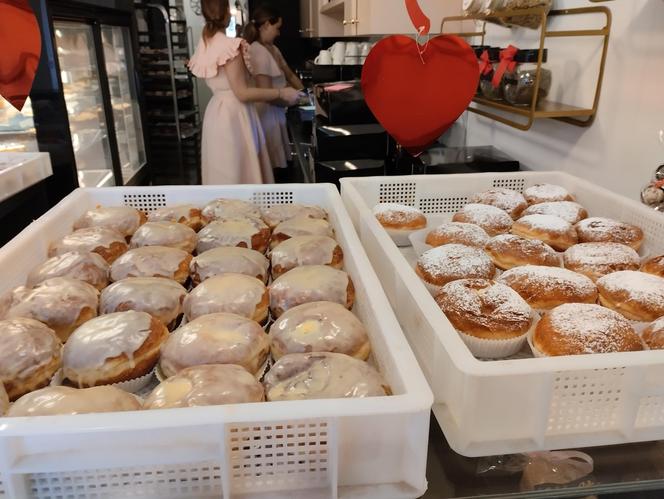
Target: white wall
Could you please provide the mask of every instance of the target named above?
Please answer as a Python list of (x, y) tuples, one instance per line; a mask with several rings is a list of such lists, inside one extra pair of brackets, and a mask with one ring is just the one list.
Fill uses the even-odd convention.
[[(637, 200), (641, 189), (651, 177), (656, 167), (664, 162), (664, 25), (664, 0), (621, 0), (595, 4), (582, 0), (554, 0), (555, 9), (597, 5), (608, 5), (614, 15), (603, 87), (598, 114), (593, 125), (588, 128), (581, 128), (552, 120), (538, 120), (529, 131), (521, 131), (469, 112), (468, 135), (469, 145), (492, 144), (521, 161), (525, 169), (562, 170), (591, 180)], [(593, 91), (592, 78), (596, 71), (599, 50), (597, 42), (587, 39), (577, 39), (566, 47), (552, 46), (549, 54), (556, 83), (553, 94), (556, 100), (563, 98), (571, 103), (588, 104)], [(520, 47), (526, 48), (526, 41), (519, 39)]]

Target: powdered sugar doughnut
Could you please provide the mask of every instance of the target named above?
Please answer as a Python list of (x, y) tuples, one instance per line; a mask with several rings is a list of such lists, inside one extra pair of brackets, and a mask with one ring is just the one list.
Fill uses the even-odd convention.
[(495, 267), (488, 255), (478, 248), (456, 244), (447, 244), (427, 251), (420, 256), (416, 265), (416, 272), (424, 282), (433, 286), (442, 286), (452, 281), (465, 278), (477, 278), (492, 279), (495, 273)]
[(466, 205), (452, 217), (452, 221), (457, 222), (476, 224), (486, 231), (489, 236), (494, 236), (500, 234), (509, 232), (513, 222), (512, 218), (504, 211), (491, 205), (472, 203)]
[(542, 183), (529, 187), (524, 190), (524, 196), (527, 202), (532, 205), (546, 202), (567, 201), (576, 201), (571, 193), (563, 187), (558, 185)]
[(654, 321), (645, 328), (642, 333), (642, 338), (646, 345), (651, 349), (664, 349), (664, 317), (661, 317)]
[(504, 270), (523, 265), (538, 265), (559, 267), (561, 262), (558, 253), (552, 248), (540, 240), (534, 239), (528, 239), (511, 234), (501, 234), (489, 240), (484, 248), (494, 262), (497, 267)]
[(579, 242), (614, 242), (627, 245), (638, 251), (643, 241), (643, 232), (639, 227), (608, 218), (596, 217), (590, 217), (579, 222), (575, 225), (578, 236)]
[(527, 206), (527, 202), (522, 194), (514, 190), (503, 188), (493, 188), (482, 192), (474, 194), (469, 198), (469, 202), (490, 205), (496, 207), (508, 213), (512, 219), (518, 219), (521, 213)]
[(537, 214), (525, 216), (516, 221), (512, 227), (512, 233), (529, 239), (539, 239), (555, 249), (562, 251), (577, 243), (577, 236), (576, 232), (571, 224), (561, 218), (551, 215), (542, 215)]
[(446, 244), (460, 244), (482, 248), (489, 240), (489, 236), (483, 228), (476, 224), (457, 222), (448, 222), (440, 225), (428, 233), (426, 237), (426, 244), (436, 247)]
[(547, 202), (531, 205), (522, 212), (522, 216), (537, 214), (546, 215), (552, 215), (561, 218), (571, 224), (575, 224), (588, 217), (588, 213), (584, 207), (578, 203), (571, 201), (558, 201), (554, 202)]
[(641, 267), (641, 271), (661, 277), (664, 277), (664, 255), (660, 255), (648, 259)]
[(664, 278), (638, 271), (619, 271), (607, 275), (597, 280), (597, 285), (601, 304), (620, 313), (630, 320), (639, 321), (652, 321), (664, 315)]
[(605, 242), (601, 243), (581, 243), (573, 246), (564, 252), (564, 266), (569, 269), (583, 274), (589, 277), (594, 281), (604, 276), (613, 272), (625, 270), (639, 270), (640, 258), (637, 252), (629, 246), (617, 243)]

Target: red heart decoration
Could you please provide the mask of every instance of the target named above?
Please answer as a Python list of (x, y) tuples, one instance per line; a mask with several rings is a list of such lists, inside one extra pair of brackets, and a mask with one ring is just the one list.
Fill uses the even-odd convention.
[(0, 31), (0, 89), (0, 95), (10, 102), (19, 112), (25, 103), (31, 90), (39, 61), (41, 50), (41, 37), (39, 27), (33, 11), (27, 0), (0, 0), (0, 19), (2, 25)]
[(478, 61), (471, 47), (461, 38), (450, 35), (441, 35), (431, 38), (426, 46), (420, 45), (412, 38), (400, 34), (382, 39), (370, 52), (363, 67), (361, 83), (366, 103), (381, 124), (394, 139), (412, 154), (418, 155), (439, 138), (456, 120), (468, 106), (476, 92), (479, 78)]

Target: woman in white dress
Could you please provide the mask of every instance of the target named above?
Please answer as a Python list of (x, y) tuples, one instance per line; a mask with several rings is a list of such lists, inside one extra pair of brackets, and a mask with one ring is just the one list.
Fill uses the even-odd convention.
[(273, 89), (255, 88), (249, 85), (251, 65), (248, 55), (248, 45), (245, 40), (226, 37), (225, 30), (230, 18), (229, 0), (202, 0), (201, 6), (206, 23), (198, 46), (189, 63), (189, 68), (196, 77), (204, 78), (214, 94), (206, 109), (203, 123), (202, 144), (202, 178), (205, 185), (255, 183), (272, 183), (274, 179), (264, 134), (256, 111), (252, 103), (263, 102), (277, 102), (287, 105), (297, 103), (298, 93), (294, 88)]
[[(270, 6), (264, 5), (254, 9), (251, 20), (244, 29), (243, 36), (250, 45), (249, 49), (252, 65), (254, 80), (257, 87), (267, 89), (281, 89), (292, 88), (298, 90), (305, 88), (300, 80), (289, 67), (278, 48), (274, 44), (275, 39), (279, 36), (283, 21), (278, 11)], [(285, 106), (280, 100), (274, 101), (257, 103), (256, 107), (265, 134), (268, 152), (273, 168), (278, 169), (287, 168), (289, 141), (286, 124)], [(277, 170), (274, 176), (278, 176)]]

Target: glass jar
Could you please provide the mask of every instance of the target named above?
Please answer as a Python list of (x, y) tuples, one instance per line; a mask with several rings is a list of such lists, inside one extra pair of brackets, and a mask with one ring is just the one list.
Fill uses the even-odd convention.
[(489, 73), (480, 75), (480, 87), (481, 93), (486, 99), (497, 101), (502, 100), (503, 96), (503, 92), (501, 84), (494, 88), (492, 81), (496, 69), (499, 63), (500, 57), (500, 48), (496, 47), (489, 47), (487, 50), (489, 56), (489, 60), (493, 67)]
[[(509, 103), (518, 106), (530, 106), (536, 89), (536, 80), (537, 64), (539, 53), (539, 49), (531, 50), (520, 50), (513, 59), (517, 63), (513, 71), (507, 72), (503, 75), (502, 82), (503, 98)], [(551, 88), (552, 82), (552, 72), (544, 66), (547, 60), (547, 49), (543, 49), (542, 60), (542, 65), (540, 73), (539, 90), (537, 95), (538, 101), (547, 97)]]
[[(547, 15), (552, 5), (552, 0), (502, 0), (500, 7), (503, 10), (521, 10), (539, 7), (544, 7)], [(536, 29), (540, 27), (541, 20), (541, 16), (536, 14), (520, 16), (514, 16), (503, 19), (506, 24)]]
[[(490, 46), (484, 45), (472, 45), (471, 47), (473, 50), (477, 59), (480, 71), (480, 75), (481, 77), (482, 65), (481, 56), (484, 51), (490, 48)], [(481, 90), (480, 81), (478, 81), (477, 92), (476, 90), (476, 95), (481, 95)]]

